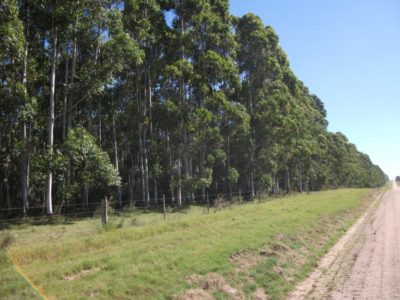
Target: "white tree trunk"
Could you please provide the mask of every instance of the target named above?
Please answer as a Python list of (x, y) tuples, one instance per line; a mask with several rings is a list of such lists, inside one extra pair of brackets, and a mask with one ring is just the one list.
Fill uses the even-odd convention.
[(144, 149), (144, 158), (145, 176), (145, 181), (146, 199), (147, 207), (149, 207), (150, 203), (150, 197), (149, 180), (149, 176), (148, 157), (147, 145), (146, 136), (146, 128), (144, 131), (143, 141)]
[(67, 54), (65, 66), (65, 76), (64, 89), (63, 108), (63, 112), (62, 131), (62, 140), (65, 141), (67, 129), (67, 120), (68, 100), (68, 71), (69, 73), (68, 52)]
[[(116, 132), (115, 117), (113, 117), (112, 123), (113, 141), (114, 155), (114, 159), (115, 167), (118, 174), (119, 172), (119, 168), (118, 149), (117, 140), (116, 136)], [(119, 204), (120, 208), (122, 208), (122, 191), (120, 186), (118, 186), (117, 189), (117, 200)]]
[(181, 161), (181, 157), (179, 157), (178, 162), (178, 204), (180, 208), (182, 205), (182, 191), (181, 184), (182, 186), (181, 179), (181, 165), (182, 165)]
[(141, 128), (139, 128), (139, 151), (140, 169), (141, 173), (142, 199), (143, 203), (146, 203), (146, 199), (145, 182), (145, 172), (144, 165), (143, 152), (142, 137)]
[[(50, 109), (48, 127), (48, 146), (50, 153), (50, 157), (52, 156), (53, 148), (53, 143), (54, 121), (54, 109), (55, 87), (56, 66), (57, 54), (57, 28), (53, 34), (53, 51), (52, 66), (50, 82)], [(51, 167), (48, 167), (47, 177), (46, 184), (46, 211), (48, 215), (53, 215), (52, 198), (52, 172)]]

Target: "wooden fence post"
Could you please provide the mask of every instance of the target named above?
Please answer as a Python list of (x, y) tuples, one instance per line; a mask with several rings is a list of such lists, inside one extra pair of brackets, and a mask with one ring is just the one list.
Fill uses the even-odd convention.
[(239, 204), (242, 204), (241, 189), (240, 188), (239, 191)]
[(108, 207), (108, 201), (107, 197), (106, 197), (102, 199), (101, 204), (101, 216), (102, 224), (103, 226), (107, 224), (108, 218), (108, 211), (107, 213)]
[(163, 200), (163, 212), (164, 222), (166, 218), (166, 211), (165, 200), (165, 196), (164, 193), (162, 198)]

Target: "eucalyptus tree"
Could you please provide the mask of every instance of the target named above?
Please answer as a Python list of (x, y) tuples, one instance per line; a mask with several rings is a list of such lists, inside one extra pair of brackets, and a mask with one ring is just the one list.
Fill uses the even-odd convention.
[[(296, 188), (300, 191), (342, 186), (379, 186), (387, 180), (386, 175), (340, 133), (330, 133), (327, 129), (326, 111), (322, 101), (310, 92), (291, 70), (287, 56), (279, 45), (278, 36), (270, 26), (265, 27), (260, 18), (250, 13), (239, 18), (229, 15), (229, 0), (100, 0), (78, 1), (5, 0), (0, 5), (0, 96), (0, 207), (22, 206), (25, 215), (30, 204), (46, 205), (48, 214), (53, 214), (53, 205), (89, 206), (89, 195), (95, 199), (113, 190), (120, 207), (126, 195), (131, 205), (143, 203), (150, 207), (152, 197), (156, 202), (160, 192), (170, 192), (172, 202), (180, 206), (186, 201), (196, 201), (194, 194), (200, 194), (203, 201), (207, 192), (233, 194), (234, 189), (250, 190), (251, 197), (261, 188), (277, 194), (283, 186), (289, 191)], [(111, 188), (102, 189), (99, 182)], [(98, 163), (100, 173), (93, 169)]]
[[(193, 108), (189, 110), (190, 121), (183, 133), (185, 144), (192, 140), (191, 152), (186, 151), (185, 163), (187, 187), (189, 192), (200, 189), (204, 201), (206, 189), (210, 187), (213, 182), (213, 170), (217, 161), (222, 162), (227, 158), (224, 149), (224, 141), (218, 121), (218, 116), (214, 107), (214, 113), (207, 107), (208, 103), (224, 105), (224, 102), (215, 101), (215, 98), (221, 99), (231, 96), (232, 91), (239, 86), (238, 72), (233, 60), (235, 53), (234, 37), (231, 30), (231, 18), (229, 14), (229, 1), (213, 1), (181, 2), (177, 1), (176, 17), (180, 22), (174, 22), (177, 29), (181, 31), (185, 44), (181, 45), (182, 58), (189, 60), (193, 67), (194, 79), (191, 86), (186, 87), (182, 84), (183, 103), (187, 102)], [(198, 184), (191, 186), (190, 182)]]
[(242, 102), (246, 107), (250, 115), (250, 133), (248, 171), (246, 175), (249, 179), (249, 187), (251, 191), (251, 195), (255, 196), (256, 166), (256, 140), (257, 130), (256, 119), (258, 96), (265, 94), (264, 92), (266, 80), (268, 56), (267, 58), (268, 36), (261, 19), (253, 14), (249, 13), (237, 20), (235, 25), (236, 39), (238, 45), (238, 50), (237, 61), (242, 79), (243, 77)]
[[(24, 118), (25, 103), (27, 99), (25, 80), (23, 73), (25, 69), (24, 55), (26, 47), (26, 43), (23, 24), (19, 18), (18, 11), (17, 1), (8, 0), (1, 3), (0, 16), (1, 21), (0, 26), (1, 39), (0, 45), (0, 123), (2, 136), (0, 142), (0, 162), (2, 171), (0, 175), (1, 181), (1, 198), (3, 195), (3, 186), (5, 190), (5, 204), (0, 198), (0, 206), (11, 206), (10, 189), (10, 174), (13, 168), (12, 156), (17, 150), (17, 144), (20, 140), (17, 133), (21, 122)], [(27, 207), (27, 198), (24, 198), (24, 212)], [(26, 146), (26, 139), (23, 139), (24, 146)], [(24, 147), (18, 151), (26, 151)]]
[(158, 170), (157, 140), (159, 133), (159, 128), (154, 128), (154, 107), (158, 102), (157, 87), (159, 83), (162, 70), (162, 64), (164, 53), (164, 44), (159, 41), (162, 41), (165, 33), (166, 25), (162, 9), (159, 2), (154, 0), (148, 1), (138, 1), (126, 1), (123, 13), (124, 27), (129, 34), (137, 43), (144, 55), (142, 64), (132, 64), (130, 73), (134, 74), (132, 90), (132, 98), (135, 103), (132, 107), (132, 111), (137, 117), (132, 127), (132, 131), (133, 141), (138, 141), (131, 144), (131, 150), (137, 150), (138, 155), (130, 154), (130, 161), (132, 171), (135, 165), (139, 165), (141, 188), (142, 201), (148, 206), (150, 205), (151, 191), (151, 180), (153, 184), (153, 198), (158, 198), (157, 191), (159, 173)]

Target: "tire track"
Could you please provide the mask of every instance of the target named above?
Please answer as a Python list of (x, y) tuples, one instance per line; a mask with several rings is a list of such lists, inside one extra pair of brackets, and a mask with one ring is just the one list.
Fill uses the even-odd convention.
[(318, 267), (306, 280), (302, 282), (288, 298), (289, 300), (311, 299), (400, 299), (400, 240), (399, 236), (400, 230), (400, 187), (394, 184), (391, 189), (383, 193), (378, 194), (375, 201), (364, 215), (357, 221), (320, 262)]

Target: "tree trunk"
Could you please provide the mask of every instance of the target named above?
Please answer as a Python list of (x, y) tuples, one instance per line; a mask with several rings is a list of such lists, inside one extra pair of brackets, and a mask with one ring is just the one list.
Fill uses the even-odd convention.
[[(182, 175), (182, 159), (184, 148), (183, 150), (184, 145), (181, 141), (178, 146), (179, 147), (178, 152), (178, 186), (177, 190), (178, 194), (178, 204), (180, 208), (182, 205), (182, 181), (181, 183)], [(184, 87), (185, 83), (183, 78), (181, 76), (180, 83), (180, 101), (181, 107), (185, 107), (186, 103), (185, 98)], [(180, 24), (180, 31), (182, 37), (184, 33), (184, 21), (183, 17), (181, 17)], [(183, 42), (181, 45), (181, 59), (182, 61), (185, 57), (185, 50)], [(186, 127), (185, 126), (183, 122), (182, 124), (182, 128)], [(182, 133), (179, 129), (179, 135), (181, 136)], [(179, 4), (182, 5), (182, 3)]]
[(83, 198), (84, 202), (84, 205), (86, 209), (89, 207), (89, 185), (86, 181), (84, 184), (84, 194), (83, 192), (84, 200)]
[(98, 139), (100, 147), (102, 147), (102, 114), (101, 103), (99, 100), (98, 105)]
[(228, 135), (227, 140), (227, 166), (228, 180), (229, 196), (232, 200), (233, 195), (232, 184), (231, 178), (228, 176), (230, 175), (229, 172), (231, 164), (230, 159), (230, 138)]
[[(116, 133), (115, 117), (113, 115), (112, 120), (112, 124), (113, 142), (114, 158), (114, 162), (117, 173), (119, 173), (119, 168), (118, 149)], [(118, 186), (117, 189), (117, 201), (119, 205), (120, 208), (122, 208), (122, 191), (120, 186)]]
[[(21, 176), (22, 184), (23, 211), (24, 216), (26, 215), (29, 207), (29, 151), (28, 146), (27, 127), (27, 123), (25, 120), (23, 123), (22, 136), (23, 134), (23, 143), (24, 147), (23, 151)], [(27, 42), (24, 51), (23, 72), (22, 83), (25, 89), (25, 93), (27, 93), (27, 70), (28, 48), (28, 44)]]
[[(250, 182), (251, 196), (254, 197), (255, 195), (255, 182), (254, 184), (255, 178), (255, 169), (254, 171), (255, 165), (255, 131), (254, 124), (252, 124), (253, 128), (251, 128), (251, 138), (253, 143), (252, 143), (250, 151)], [(250, 71), (249, 73), (249, 78), (250, 92), (249, 97), (250, 103), (250, 116), (252, 120), (254, 117), (254, 109), (253, 96), (253, 92), (252, 77)]]
[[(55, 81), (56, 71), (57, 49), (57, 28), (53, 32), (53, 49), (52, 66), (50, 82), (50, 109), (48, 127), (48, 146), (50, 153), (50, 158), (52, 161), (53, 149), (53, 143), (54, 121), (54, 115)], [(46, 184), (46, 212), (49, 216), (53, 214), (52, 188), (52, 168), (50, 165), (48, 168)]]
[(158, 204), (158, 192), (157, 188), (158, 188), (157, 180), (158, 179), (154, 178), (154, 200), (156, 208), (157, 208)]
[(141, 179), (141, 183), (142, 189), (141, 187), (142, 195), (142, 199), (143, 203), (146, 203), (146, 199), (145, 182), (145, 175), (144, 164), (143, 153), (142, 136), (142, 132), (141, 134), (142, 129), (140, 127), (139, 130), (139, 157), (140, 163)]
[[(67, 100), (67, 105), (68, 109), (67, 114), (65, 117), (66, 121), (67, 121), (66, 128), (71, 128), (73, 125), (73, 121), (75, 114), (76, 107), (75, 109), (73, 105), (74, 103), (73, 96), (74, 95), (70, 94)], [(72, 61), (70, 79), (68, 82), (69, 86), (73, 86), (74, 81), (75, 77), (76, 68), (77, 54), (77, 45), (76, 38), (74, 38), (73, 44)], [(71, 160), (69, 157), (67, 168), (67, 190), (70, 191), (71, 181)], [(69, 199), (66, 200), (69, 201)]]
[(178, 161), (178, 204), (180, 208), (182, 205), (182, 191), (181, 184), (182, 186), (181, 179), (181, 164), (182, 166), (181, 160), (181, 156), (179, 156)]
[(152, 115), (152, 83), (150, 75), (150, 71), (148, 71), (148, 101), (149, 113), (150, 131), (150, 136), (152, 136), (153, 132)]
[(129, 176), (128, 180), (129, 190), (129, 202), (130, 206), (133, 206), (134, 204), (134, 178), (133, 169), (132, 167), (130, 171), (129, 169)]
[[(203, 147), (201, 147), (200, 160), (200, 171), (202, 175), (203, 177), (204, 175), (204, 156), (205, 156), (204, 152), (205, 152)], [(204, 186), (203, 185), (201, 189), (202, 197), (202, 202), (205, 203), (206, 199), (206, 190)]]
[[(190, 175), (189, 174), (189, 162), (188, 139), (187, 132), (185, 128), (183, 131), (184, 143), (184, 145), (183, 146), (185, 150), (184, 153), (185, 174), (185, 180), (188, 180)], [(190, 191), (187, 191), (187, 197), (188, 201), (190, 201), (191, 195)]]
[(67, 129), (67, 120), (68, 100), (68, 77), (69, 67), (68, 58), (68, 54), (67, 52), (65, 67), (65, 75), (64, 90), (63, 107), (63, 111), (62, 130), (62, 141), (65, 141)]
[[(10, 195), (10, 189), (9, 180), (8, 176), (6, 176), (6, 180), (4, 181), (6, 181), (5, 185), (6, 191), (6, 198), (7, 208), (11, 209), (12, 207), (12, 205)], [(8, 211), (11, 212), (11, 210)]]
[(280, 188), (279, 179), (276, 183), (276, 187), (277, 193), (280, 193)]
[(5, 206), (3, 202), (3, 192), (4, 194), (3, 187), (4, 185), (2, 181), (0, 183), (0, 208), (5, 208)]
[[(168, 131), (166, 132), (167, 140), (167, 150), (169, 159), (170, 177), (170, 182), (173, 181), (174, 174), (173, 173), (172, 155), (170, 143), (170, 139)], [(170, 186), (171, 190), (171, 199), (174, 204), (175, 202), (174, 188), (173, 185)]]
[[(76, 38), (74, 38), (73, 46), (72, 59), (71, 74), (70, 83), (68, 83), (72, 86), (74, 82), (75, 78), (76, 69), (77, 53), (77, 45)], [(76, 114), (76, 107), (74, 107), (74, 103), (72, 95), (69, 95), (69, 114), (67, 117), (67, 123), (68, 121), (67, 127), (70, 128), (73, 126), (73, 121), (74, 117)]]
[(27, 136), (27, 126), (25, 121), (23, 124), (23, 134), (24, 148), (23, 152), (21, 176), (22, 184), (22, 189), (23, 207), (23, 211), (24, 217), (27, 213), (27, 211), (29, 207), (29, 156), (29, 149), (27, 149), (28, 145)]
[(251, 173), (250, 184), (251, 192), (251, 196), (254, 197), (255, 197), (255, 178), (254, 171), (252, 168)]
[(253, 144), (251, 148), (251, 153), (250, 157), (251, 163), (251, 179), (250, 177), (251, 183), (251, 196), (254, 197), (255, 197), (255, 168), (256, 164), (255, 159), (255, 130), (253, 127), (252, 132), (253, 140)]
[(144, 158), (145, 176), (145, 183), (146, 195), (146, 199), (147, 207), (149, 207), (150, 203), (150, 197), (149, 180), (149, 176), (148, 157), (147, 145), (146, 132), (147, 130), (145, 129), (143, 133), (144, 137), (143, 135), (144, 154)]
[(303, 191), (303, 186), (302, 173), (300, 169), (299, 174), (299, 192), (302, 193)]

